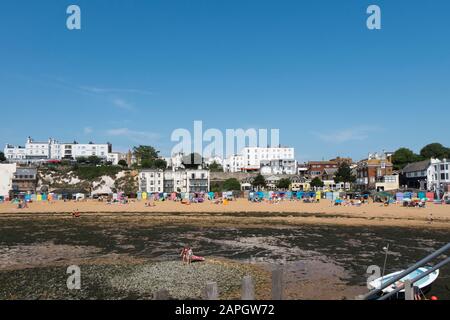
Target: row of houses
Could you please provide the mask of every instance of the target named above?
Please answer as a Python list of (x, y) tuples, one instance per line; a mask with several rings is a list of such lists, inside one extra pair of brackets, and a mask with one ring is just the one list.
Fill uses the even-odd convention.
[(409, 164), (402, 170), (401, 179), (400, 184), (407, 188), (432, 191), (446, 191), (450, 185), (450, 160), (446, 159), (437, 159), (431, 158), (431, 159)]
[(86, 143), (79, 143), (76, 141), (66, 143), (62, 143), (52, 138), (48, 139), (48, 141), (36, 141), (29, 136), (24, 146), (16, 146), (7, 144), (4, 149), (4, 155), (8, 162), (22, 164), (34, 164), (51, 161), (72, 160), (83, 157), (87, 158), (93, 156), (94, 156), (117, 165), (120, 160), (124, 160), (129, 161), (129, 155), (112, 151), (112, 144), (108, 143), (104, 143), (100, 144), (92, 142)]

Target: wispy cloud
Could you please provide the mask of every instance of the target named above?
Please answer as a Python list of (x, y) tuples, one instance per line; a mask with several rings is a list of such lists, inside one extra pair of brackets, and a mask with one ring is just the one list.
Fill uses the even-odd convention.
[(325, 142), (334, 143), (343, 143), (351, 141), (363, 141), (369, 138), (370, 134), (378, 132), (383, 130), (382, 128), (374, 126), (357, 126), (359, 127), (346, 128), (332, 132), (325, 133), (321, 132), (311, 132), (321, 140)]
[(87, 135), (92, 133), (93, 131), (94, 130), (90, 127), (85, 127), (83, 130), (84, 134)]
[(135, 108), (132, 104), (125, 100), (121, 98), (112, 98), (111, 102), (118, 108), (125, 110), (131, 111), (135, 110)]
[(155, 141), (160, 139), (160, 134), (152, 132), (144, 131), (139, 131), (131, 130), (128, 128), (119, 128), (115, 129), (111, 129), (106, 131), (107, 136), (118, 137), (122, 137), (126, 138), (135, 143), (143, 144), (147, 144), (155, 142)]
[(107, 88), (91, 86), (79, 86), (80, 89), (93, 93), (102, 94), (110, 93), (111, 94), (123, 93), (130, 94), (153, 95), (153, 92), (145, 90), (137, 89), (133, 89), (123, 88), (125, 89), (117, 88)]

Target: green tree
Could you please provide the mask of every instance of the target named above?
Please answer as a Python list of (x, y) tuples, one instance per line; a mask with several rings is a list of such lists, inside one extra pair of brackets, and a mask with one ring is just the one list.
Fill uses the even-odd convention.
[(84, 164), (88, 162), (88, 159), (86, 157), (82, 156), (83, 157), (78, 157), (76, 158), (76, 162), (79, 164)]
[(211, 187), (210, 191), (213, 192), (221, 192), (223, 191), (222, 186), (220, 183), (216, 182), (212, 183), (211, 182)]
[(311, 184), (310, 182), (311, 187), (316, 188), (322, 188), (324, 185), (323, 181), (320, 178), (316, 177), (311, 181)]
[(240, 182), (236, 179), (235, 178), (232, 178), (225, 180), (222, 187), (224, 191), (239, 191), (241, 190), (241, 186)]
[(6, 158), (3, 152), (0, 152), (0, 162), (2, 162), (6, 161)]
[(260, 174), (254, 178), (254, 179), (252, 183), (253, 186), (257, 188), (262, 188), (266, 187), (267, 184), (265, 178)]
[(157, 151), (154, 147), (150, 146), (141, 145), (133, 148), (133, 154), (135, 157), (137, 161), (138, 165), (141, 165), (143, 161), (147, 161), (147, 163), (152, 162), (158, 158), (159, 158), (159, 151)]
[(334, 179), (335, 183), (354, 183), (356, 180), (356, 176), (353, 175), (350, 167), (348, 163), (344, 162), (339, 166), (339, 167), (335, 174)]
[(219, 164), (215, 161), (209, 165), (209, 170), (212, 172), (222, 172), (224, 171), (222, 165)]
[(289, 189), (291, 184), (291, 180), (288, 178), (283, 178), (278, 181), (276, 186), (278, 189), (282, 189), (285, 190)]
[(92, 165), (97, 165), (101, 163), (102, 163), (102, 159), (96, 156), (90, 156), (87, 158), (87, 162)]
[(128, 165), (126, 161), (127, 160), (122, 159), (118, 161), (118, 165), (123, 167), (127, 167)]
[(167, 167), (167, 162), (163, 159), (160, 158), (155, 160), (153, 166), (155, 167), (153, 168), (165, 170)]
[(450, 148), (445, 148), (442, 144), (438, 143), (431, 143), (424, 147), (420, 152), (420, 154), (424, 159), (435, 158), (439, 159), (450, 158)]
[(125, 175), (122, 177), (115, 180), (115, 184), (114, 185), (116, 190), (119, 191), (123, 192), (127, 195), (131, 195), (137, 193), (138, 189), (138, 180), (137, 176), (133, 176), (128, 170)]
[(394, 167), (395, 170), (400, 170), (402, 169), (408, 164), (422, 160), (421, 159), (421, 157), (413, 152), (413, 151), (407, 148), (401, 148), (394, 152), (394, 153), (392, 157), (392, 160)]

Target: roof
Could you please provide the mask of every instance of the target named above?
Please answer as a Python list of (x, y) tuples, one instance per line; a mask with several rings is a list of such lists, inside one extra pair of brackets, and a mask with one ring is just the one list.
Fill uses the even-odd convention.
[(324, 172), (329, 175), (332, 174), (336, 173), (338, 170), (338, 168), (326, 168), (325, 167)]
[(411, 163), (405, 166), (402, 171), (404, 173), (422, 171), (427, 170), (430, 165), (431, 161), (429, 160), (426, 160), (418, 162), (412, 163)]
[(37, 173), (37, 169), (35, 168), (22, 168), (18, 167), (16, 170), (15, 174), (18, 175), (36, 175)]

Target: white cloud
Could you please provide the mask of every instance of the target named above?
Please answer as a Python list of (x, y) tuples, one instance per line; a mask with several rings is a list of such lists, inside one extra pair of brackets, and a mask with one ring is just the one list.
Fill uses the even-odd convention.
[(117, 107), (121, 109), (130, 111), (135, 109), (133, 105), (125, 100), (120, 98), (114, 98), (113, 100), (112, 98), (112, 103)]
[(154, 94), (150, 91), (137, 89), (130, 89), (110, 88), (106, 88), (90, 86), (80, 86), (80, 89), (93, 93), (101, 94), (104, 93), (123, 93), (136, 94), (147, 95), (151, 95)]
[(116, 129), (111, 129), (106, 131), (106, 134), (110, 136), (117, 137), (124, 137), (135, 143), (144, 144), (148, 144), (160, 139), (160, 134), (152, 132), (131, 130), (127, 128), (118, 128)]
[(84, 131), (84, 134), (88, 135), (86, 134), (91, 134), (93, 131), (94, 130), (90, 127), (85, 127), (83, 131)]
[(313, 132), (319, 139), (325, 142), (334, 143), (343, 143), (351, 141), (363, 141), (369, 138), (369, 135), (378, 131), (382, 131), (384, 129), (374, 126), (357, 126), (359, 127), (347, 128), (336, 131), (327, 133), (323, 133)]

